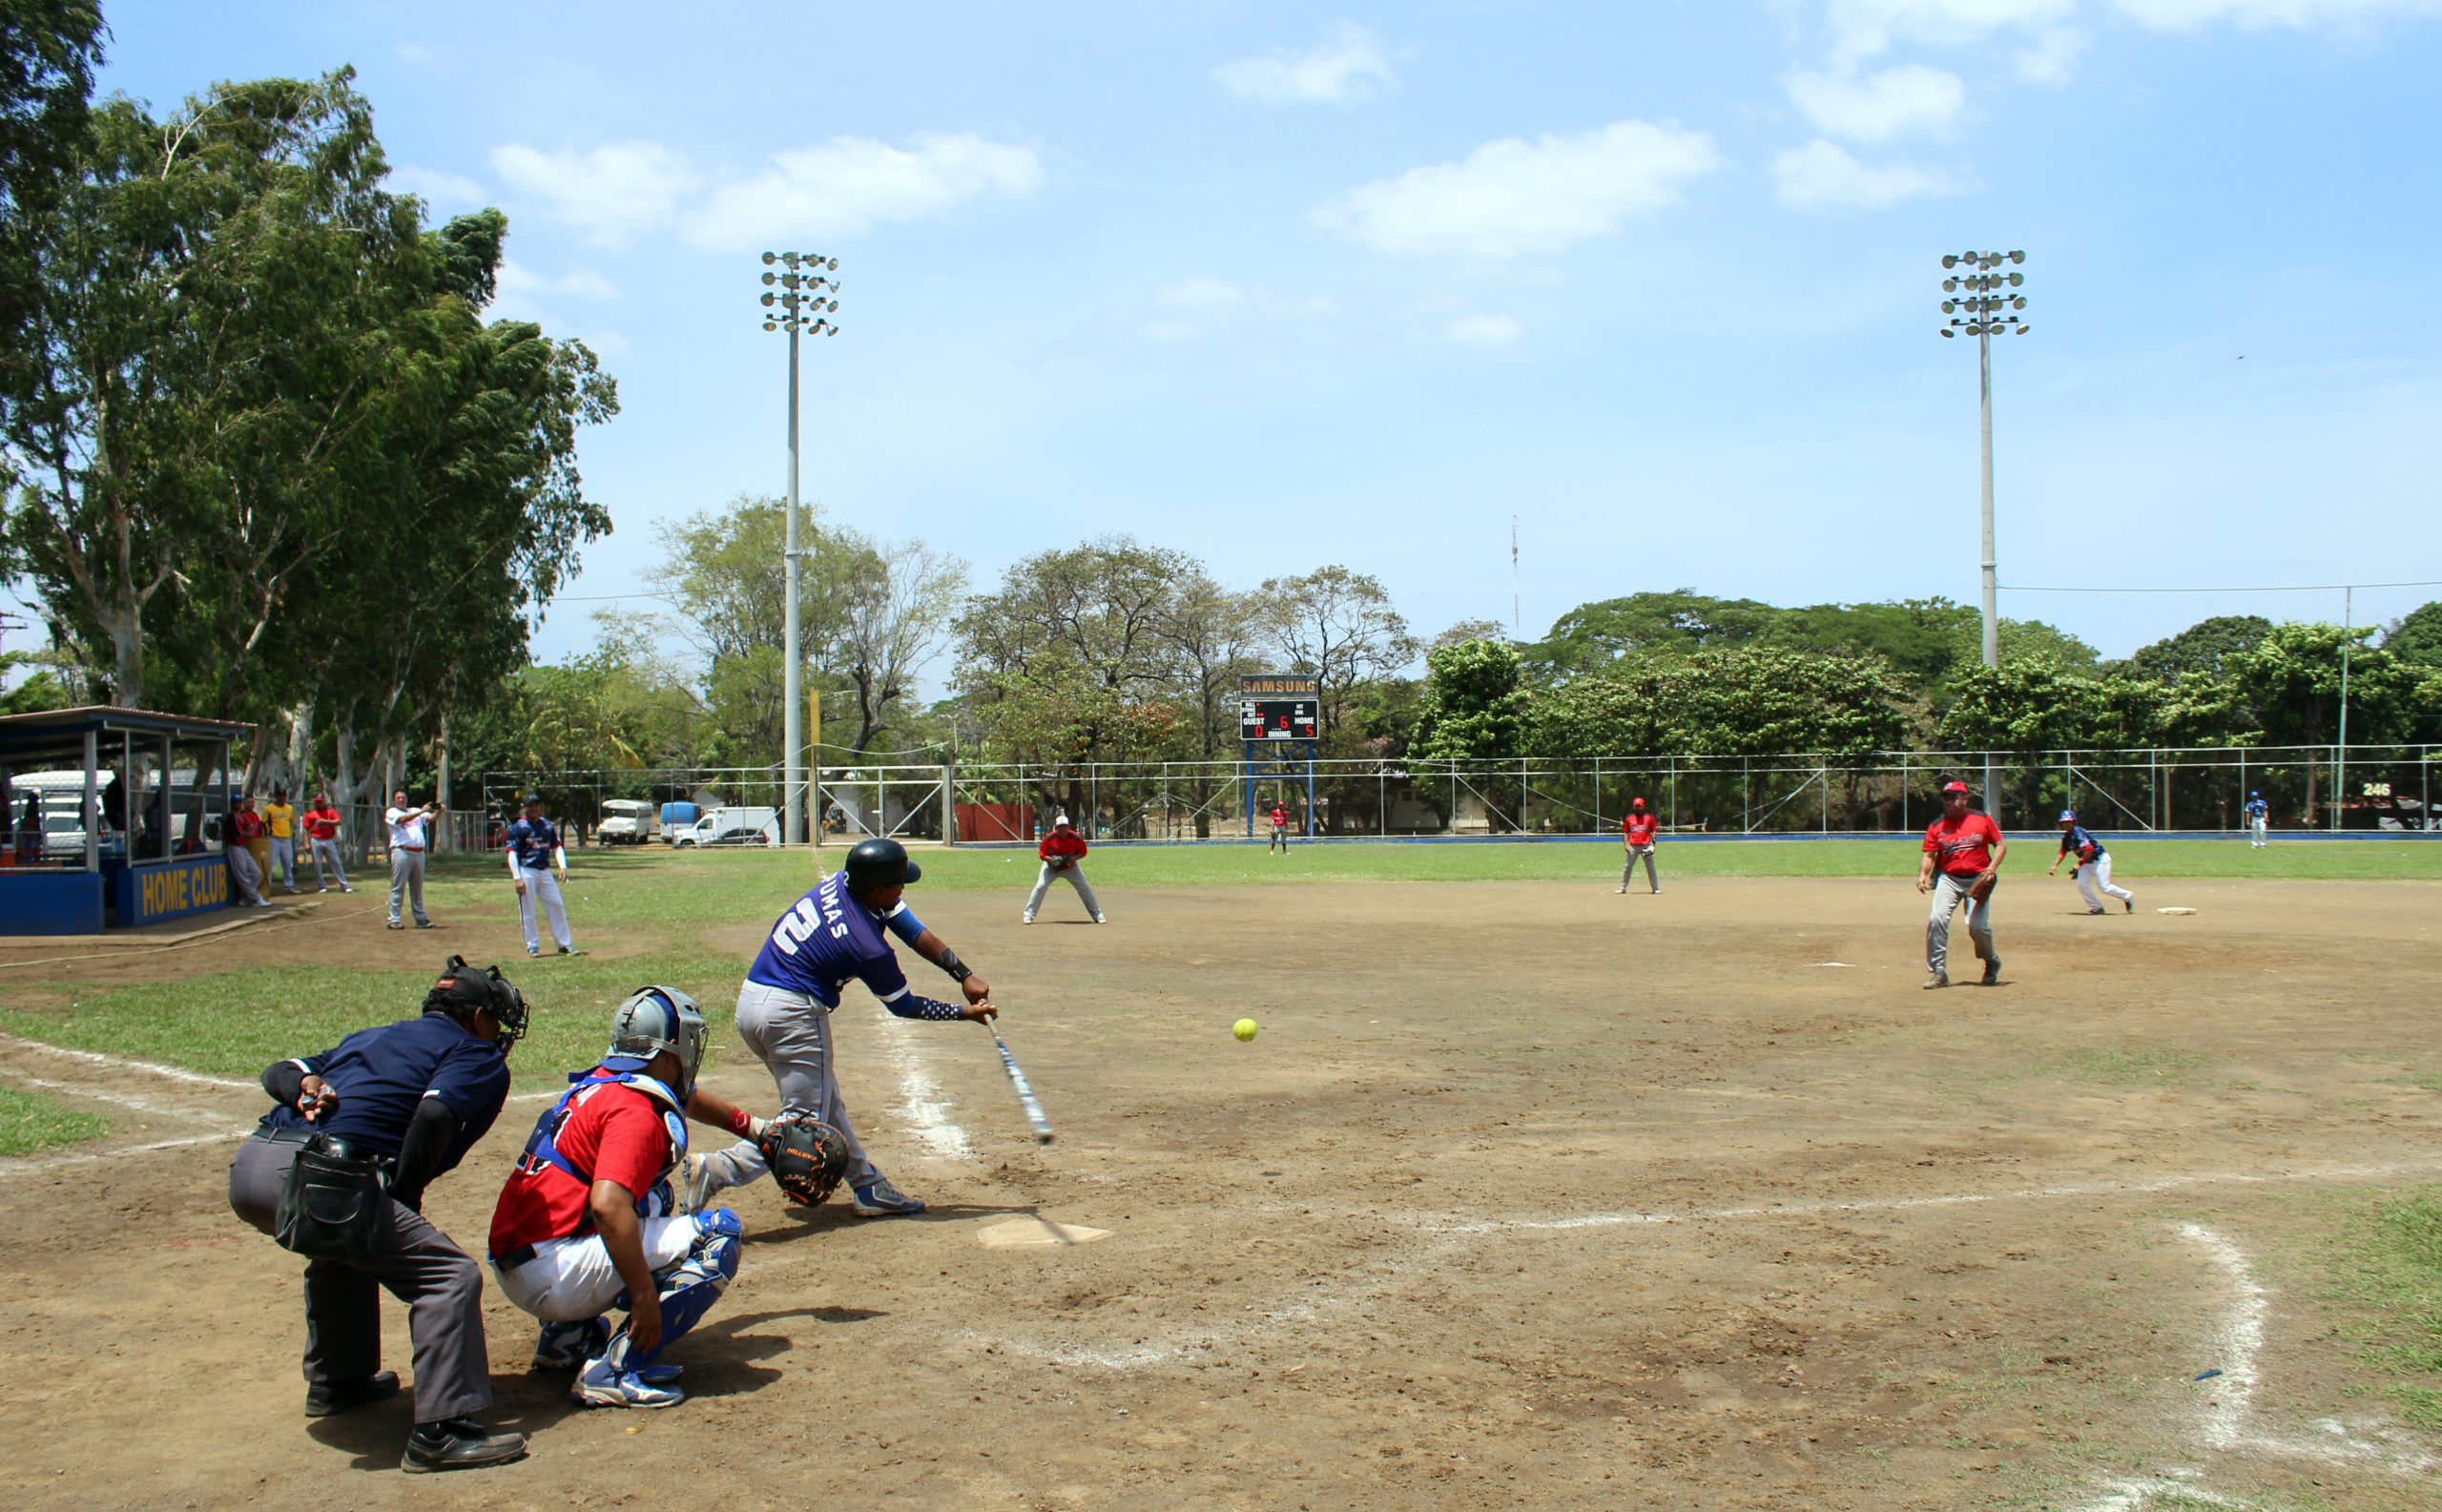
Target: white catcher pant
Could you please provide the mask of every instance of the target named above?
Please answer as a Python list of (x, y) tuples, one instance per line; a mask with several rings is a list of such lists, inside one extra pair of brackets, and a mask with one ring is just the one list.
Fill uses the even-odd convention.
[[(829, 1010), (811, 996), (749, 981), (741, 985), (735, 1016), (740, 1041), (771, 1072), (780, 1094), (780, 1112), (810, 1112), (840, 1132), (851, 1152), (844, 1182), (853, 1187), (869, 1185), (880, 1176), (852, 1126), (836, 1079)], [(750, 1183), (769, 1173), (755, 1141), (743, 1139), (729, 1149), (705, 1155), (714, 1191)]]
[(527, 885), (525, 891), (518, 895), (519, 915), (528, 953), (540, 950), (536, 902), (539, 898), (547, 914), (552, 939), (560, 949), (571, 949), (572, 944), (564, 901), (557, 877), (548, 868), (520, 870), (517, 878)]
[(2111, 860), (2106, 851), (2099, 855), (2093, 862), (2079, 864), (2075, 880), (2090, 909), (2101, 909), (2104, 907), (2101, 895), (2107, 895), (2126, 902), (2133, 901), (2133, 892), (2114, 885), (2111, 880)]
[[(549, 1240), (537, 1246), (534, 1258), (513, 1269), (493, 1265), (502, 1293), (521, 1309), (544, 1320), (565, 1322), (590, 1319), (610, 1312), (624, 1287), (601, 1234)], [(640, 1218), (641, 1234), (649, 1271), (658, 1272), (686, 1258), (700, 1232), (691, 1216)]]
[[(1953, 915), (1961, 905), (1970, 902), (1968, 890), (1973, 880), (1937, 872), (1931, 894), (1932, 903), (1927, 929), (1926, 963), (1933, 974), (1947, 976), (1947, 950)], [(1988, 961), (1996, 959), (1990, 922), (1990, 898), (1984, 902), (1968, 906), (1967, 922), (1976, 957)]]
[(1074, 887), (1089, 915), (1097, 919), (1102, 916), (1096, 897), (1085, 878), (1081, 862), (1075, 862), (1064, 869), (1055, 870), (1048, 862), (1045, 862), (1025, 906), (1024, 917), (1029, 920), (1034, 918), (1047, 890), (1055, 879), (1066, 880)]

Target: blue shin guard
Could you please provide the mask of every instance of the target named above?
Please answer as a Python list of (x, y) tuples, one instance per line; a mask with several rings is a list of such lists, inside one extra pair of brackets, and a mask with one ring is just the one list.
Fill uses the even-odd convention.
[(716, 1229), (700, 1235), (685, 1258), (654, 1274), (661, 1313), (661, 1338), (651, 1352), (631, 1351), (627, 1328), (623, 1323), (604, 1358), (617, 1372), (638, 1372), (649, 1368), (669, 1346), (689, 1332), (707, 1314), (737, 1272), (742, 1241), (736, 1233)]

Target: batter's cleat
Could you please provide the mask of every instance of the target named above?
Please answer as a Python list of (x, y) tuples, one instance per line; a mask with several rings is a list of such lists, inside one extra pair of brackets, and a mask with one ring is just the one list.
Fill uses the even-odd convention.
[(1935, 973), (1929, 977), (1923, 984), (1923, 989), (1930, 990), (1947, 988), (1950, 984), (1946, 975), (1941, 973)]
[(607, 1316), (576, 1321), (545, 1321), (531, 1357), (532, 1370), (554, 1372), (575, 1370), (601, 1355), (608, 1347), (611, 1332)]
[(396, 1396), (400, 1390), (400, 1380), (396, 1373), (384, 1371), (359, 1379), (322, 1382), (309, 1386), (304, 1407), (305, 1417), (314, 1418), (332, 1416)]
[(1998, 984), (2002, 963), (1999, 958), (1994, 957), (1986, 962), (1980, 984), (1985, 986)]
[(912, 1215), (925, 1211), (926, 1205), (922, 1200), (905, 1195), (885, 1178), (878, 1177), (872, 1184), (852, 1187), (852, 1211), (859, 1216)]
[(436, 1422), (416, 1424), (400, 1465), (406, 1474), (494, 1466), (512, 1462), (526, 1456), (528, 1441), (523, 1434), (486, 1435), (480, 1424), (468, 1418), (461, 1417)]
[(684, 1391), (673, 1385), (655, 1383), (646, 1379), (640, 1372), (619, 1370), (604, 1358), (590, 1362), (579, 1374), (570, 1391), (571, 1399), (580, 1406), (657, 1409), (675, 1406), (687, 1399)]
[(714, 1194), (723, 1189), (715, 1180), (710, 1157), (698, 1153), (687, 1157), (684, 1186), (684, 1211), (690, 1213), (701, 1213), (706, 1212)]

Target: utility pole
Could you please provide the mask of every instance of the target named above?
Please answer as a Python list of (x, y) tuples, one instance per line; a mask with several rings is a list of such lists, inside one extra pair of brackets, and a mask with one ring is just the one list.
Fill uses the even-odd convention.
[[(1939, 332), (1947, 340), (1962, 331), (1976, 338), (1978, 346), (1981, 471), (1981, 571), (1982, 663), (1989, 669), (1997, 669), (1997, 582), (1994, 499), (1992, 393), (1990, 337), (2002, 334), (2025, 335), (2029, 327), (2014, 312), (2028, 307), (2025, 296), (2001, 291), (2022, 287), (2025, 276), (2018, 271), (1999, 272), (2003, 264), (2023, 264), (2027, 256), (2021, 249), (2008, 252), (1971, 252), (1941, 257), (1942, 268), (1967, 270), (1943, 280), (1942, 313), (1953, 318)], [(1995, 767), (1989, 751), (1984, 763), (1983, 797), (1987, 815), (1999, 821)]]
[[(783, 845), (806, 839), (805, 764), (804, 732), (801, 724), (802, 686), (801, 564), (807, 554), (799, 545), (799, 338), (801, 334), (836, 335), (838, 327), (823, 317), (838, 311), (836, 282), (819, 276), (838, 270), (837, 258), (766, 251), (763, 255), (764, 331), (785, 330), (788, 337), (787, 445), (788, 465), (784, 555), (784, 795)], [(767, 271), (776, 263), (785, 265), (786, 272)], [(768, 292), (776, 283), (782, 292)]]

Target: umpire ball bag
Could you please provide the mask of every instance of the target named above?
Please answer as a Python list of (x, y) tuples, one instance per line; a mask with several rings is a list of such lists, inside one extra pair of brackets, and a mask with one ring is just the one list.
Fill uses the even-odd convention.
[(283, 1248), (311, 1259), (362, 1261), (370, 1258), (384, 1221), (387, 1197), (382, 1166), (319, 1135), (300, 1147), (284, 1182), (275, 1219), (275, 1240)]

